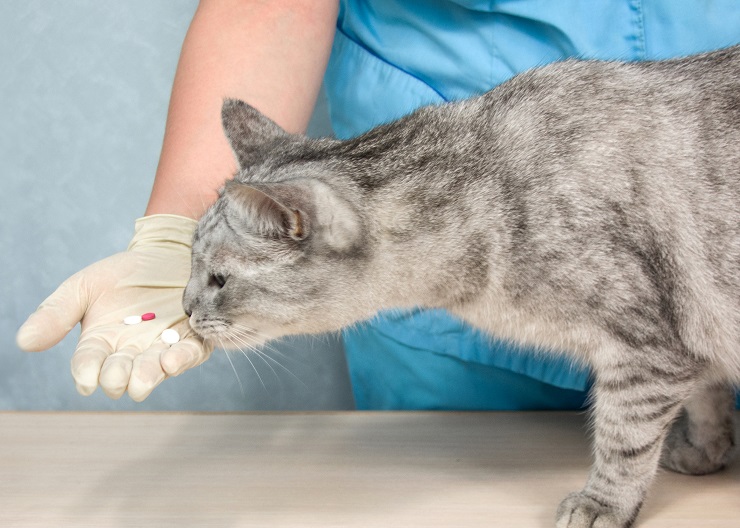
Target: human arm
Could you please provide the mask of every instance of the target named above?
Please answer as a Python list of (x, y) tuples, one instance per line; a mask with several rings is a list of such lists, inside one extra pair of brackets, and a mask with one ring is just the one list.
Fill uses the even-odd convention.
[(146, 214), (169, 213), (198, 218), (215, 199), (217, 191), (235, 171), (235, 160), (221, 128), (220, 111), (223, 98), (230, 97), (247, 101), (289, 132), (304, 132), (307, 126), (317, 97), (332, 44), (338, 6), (337, 0), (285, 0), (263, 1), (228, 0), (202, 0), (184, 42), (173, 87), (163, 146), (152, 192)]
[[(270, 1), (202, 0), (184, 42), (172, 94), (163, 148), (146, 216), (137, 222), (137, 230), (130, 249), (87, 267), (63, 283), (22, 326), (16, 339), (21, 349), (32, 351), (44, 350), (56, 344), (80, 321), (83, 330), (72, 360), (72, 373), (80, 393), (91, 394), (99, 383), (108, 396), (118, 399), (127, 389), (134, 400), (143, 400), (160, 381), (206, 360), (211, 349), (190, 332), (180, 300), (189, 273), (190, 239), (196, 220), (216, 197), (217, 190), (235, 171), (235, 162), (220, 125), (220, 109), (224, 97), (236, 97), (252, 103), (289, 131), (305, 130), (317, 95), (332, 42), (337, 6), (336, 0), (276, 0)], [(121, 316), (140, 313), (140, 309), (159, 312), (157, 319), (134, 329), (121, 324)], [(162, 329), (172, 326), (179, 328), (185, 339), (173, 347), (163, 347), (159, 335)]]

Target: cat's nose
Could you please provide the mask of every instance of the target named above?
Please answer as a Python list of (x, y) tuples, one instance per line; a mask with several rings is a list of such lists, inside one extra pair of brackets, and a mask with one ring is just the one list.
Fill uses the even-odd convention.
[(192, 295), (190, 295), (188, 291), (188, 287), (187, 286), (184, 292), (183, 291), (182, 305), (184, 312), (189, 318), (192, 314), (194, 301), (193, 300)]
[(192, 308), (192, 303), (188, 298), (184, 296), (182, 305), (185, 313), (189, 318), (192, 314), (193, 309)]

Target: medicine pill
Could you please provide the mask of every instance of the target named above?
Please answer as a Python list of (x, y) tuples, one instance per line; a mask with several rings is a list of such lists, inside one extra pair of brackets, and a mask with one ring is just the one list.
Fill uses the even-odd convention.
[(149, 312), (142, 315), (141, 318), (142, 321), (147, 321), (155, 319), (156, 315), (154, 313), (150, 312)]
[(162, 341), (166, 343), (171, 345), (177, 343), (180, 339), (180, 335), (176, 330), (172, 329), (167, 329), (162, 332), (161, 337)]
[(123, 319), (123, 323), (127, 325), (131, 325), (138, 324), (142, 322), (142, 317), (137, 315), (132, 315), (128, 316)]

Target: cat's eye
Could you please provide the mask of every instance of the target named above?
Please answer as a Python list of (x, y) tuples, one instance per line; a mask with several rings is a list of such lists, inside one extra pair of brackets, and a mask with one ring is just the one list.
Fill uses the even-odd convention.
[(217, 273), (212, 273), (209, 277), (209, 286), (220, 288), (223, 288), (228, 278), (227, 276)]

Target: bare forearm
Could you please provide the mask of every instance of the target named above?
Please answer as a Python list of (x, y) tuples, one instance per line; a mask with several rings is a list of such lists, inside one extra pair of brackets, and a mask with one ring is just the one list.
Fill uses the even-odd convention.
[(163, 146), (152, 192), (146, 214), (169, 213), (198, 218), (215, 199), (217, 191), (236, 169), (235, 161), (221, 128), (220, 107), (225, 96), (246, 100), (291, 133), (305, 131), (318, 93), (333, 39), (337, 8), (337, 0), (202, 0), (191, 24), (183, 46), (172, 92)]

